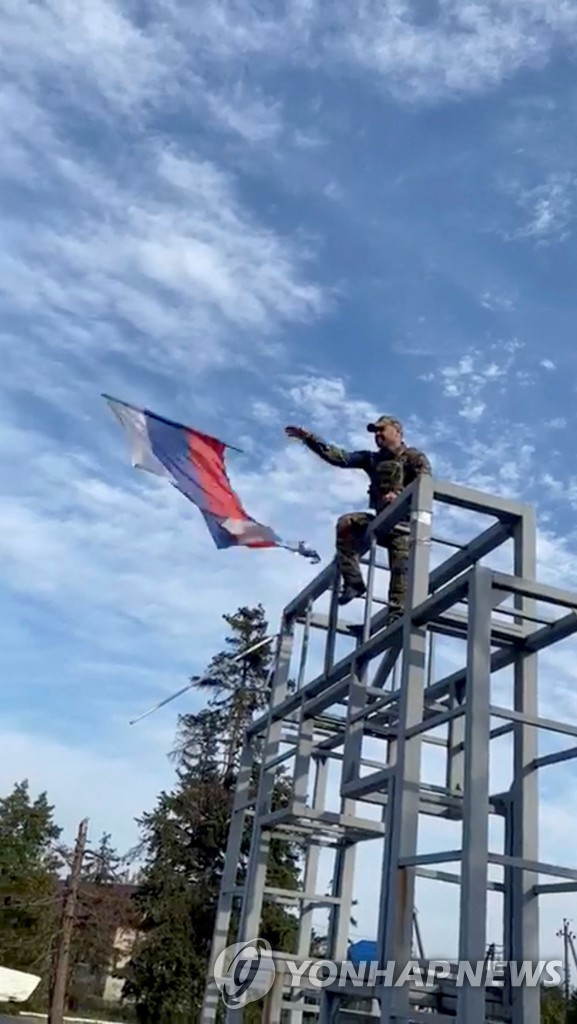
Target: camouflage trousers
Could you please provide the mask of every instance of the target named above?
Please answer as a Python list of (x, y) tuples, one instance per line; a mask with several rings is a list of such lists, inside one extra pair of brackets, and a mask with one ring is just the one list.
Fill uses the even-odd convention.
[[(375, 517), (373, 513), (367, 512), (347, 513), (338, 519), (336, 530), (336, 548), (337, 564), (344, 584), (355, 584), (363, 580), (360, 566), (360, 555), (366, 539), (367, 528)], [(409, 534), (398, 532), (394, 529), (386, 532), (377, 531), (377, 543), (387, 549), (389, 557), (390, 579), (388, 599), (390, 611), (403, 611), (407, 584), (409, 545)]]

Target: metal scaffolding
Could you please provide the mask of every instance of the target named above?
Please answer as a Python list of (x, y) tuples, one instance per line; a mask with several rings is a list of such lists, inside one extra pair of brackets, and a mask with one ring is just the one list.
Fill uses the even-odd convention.
[[(298, 909), (298, 945), (292, 950), (274, 950), (277, 978), (264, 1020), (300, 1024), (314, 1015), (322, 1023), (369, 1019), (389, 1023), (476, 1024), (499, 1020), (517, 1024), (540, 1024), (539, 987), (516, 984), (510, 969), (501, 985), (457, 984), (453, 976), (419, 987), (412, 983), (393, 985), (383, 978), (370, 985), (314, 987), (305, 970), (298, 988), (291, 984), (286, 962), (301, 964), (311, 956), (314, 916), (324, 907), (329, 919), (323, 958), (337, 964), (347, 960), (355, 885), (355, 861), (359, 844), (376, 841), (382, 848), (382, 869), (375, 872), (374, 901), (378, 905), (377, 958), (383, 970), (394, 960), (396, 980), (412, 956), (416, 885), (421, 878), (459, 888), (458, 945), (454, 962), (481, 963), (494, 936), (488, 934), (488, 894), (500, 893), (502, 958), (509, 964), (539, 960), (539, 897), (542, 893), (577, 891), (577, 871), (538, 862), (538, 769), (577, 757), (577, 746), (539, 756), (539, 730), (577, 738), (577, 726), (538, 717), (537, 653), (577, 632), (577, 596), (536, 582), (536, 528), (532, 508), (424, 476), (415, 482), (372, 525), (363, 562), (367, 567), (367, 597), (341, 611), (337, 603), (338, 579), (335, 564), (329, 565), (286, 607), (282, 617), (269, 710), (248, 730), (238, 778), (201, 1024), (214, 1024), (220, 994), (211, 977), (216, 956), (230, 943), (254, 940), (260, 935), (263, 904), (272, 901)], [(407, 610), (402, 620), (386, 627), (387, 604), (378, 594), (378, 580), (386, 578), (375, 537), (377, 527), (387, 529), (407, 523), (410, 534)], [(271, 839), (301, 844), (305, 852), (301, 892), (272, 888), (266, 874)], [(421, 824), (432, 819), (461, 829), (458, 848), (423, 853), (419, 843)], [(490, 767), (496, 743), (508, 742), (508, 775), (492, 793)], [(475, 534), (463, 543), (439, 539), (435, 531), (444, 516), (455, 534), (473, 521)], [(432, 746), (443, 759), (443, 777), (435, 782), (426, 776), (426, 753)], [(273, 800), (279, 769), (291, 782), (290, 798), (277, 807)], [(319, 882), (320, 859), (328, 850), (333, 859), (330, 893)], [(439, 673), (439, 643), (451, 645), (451, 673)], [(250, 855), (240, 882), (241, 843), (250, 827)], [(493, 817), (501, 822), (502, 842), (496, 851), (489, 826)], [(227, 1024), (243, 1021), (243, 1010), (228, 1010)], [(455, 552), (434, 562), (434, 552), (448, 544)], [(351, 609), (363, 612), (359, 623), (342, 621)], [(250, 787), (255, 764), (260, 765), (258, 787)], [(313, 650), (313, 637), (323, 636), (323, 652)], [(328, 771), (334, 767), (339, 773), (332, 790)], [(380, 756), (366, 755), (367, 744), (378, 748)], [(542, 875), (554, 876), (560, 881), (542, 885)], [(239, 925), (231, 935), (232, 912)], [(439, 868), (455, 863), (453, 873)], [(338, 645), (349, 648), (337, 658)], [(328, 600), (324, 615), (317, 609)]]

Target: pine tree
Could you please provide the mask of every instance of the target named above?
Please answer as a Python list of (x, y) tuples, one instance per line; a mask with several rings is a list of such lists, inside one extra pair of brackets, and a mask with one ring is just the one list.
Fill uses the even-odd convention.
[[(212, 659), (206, 676), (198, 682), (198, 689), (209, 696), (207, 706), (198, 713), (180, 717), (174, 754), (177, 782), (172, 793), (162, 793), (155, 809), (140, 821), (146, 864), (137, 899), (143, 919), (143, 940), (132, 961), (124, 994), (135, 999), (141, 1024), (176, 1024), (198, 1018), (206, 980), (217, 900), (224, 862), (236, 775), (244, 733), (252, 717), (269, 702), (271, 651), (264, 645), (247, 658), (234, 662), (234, 657), (266, 637), (267, 625), (261, 605), (222, 616), (230, 629), (225, 650)], [(274, 840), (268, 884), (294, 890), (298, 877), (298, 850)], [(294, 919), (280, 906), (271, 905), (263, 915), (263, 936), (278, 948), (290, 943), (295, 927)], [(246, 864), (248, 836), (242, 852)], [(275, 797), (282, 800), (282, 784)], [(244, 880), (242, 865), (238, 884)]]
[(179, 742), (175, 753), (178, 764), (183, 767), (197, 762), (197, 732), (205, 725), (214, 730), (220, 728), (222, 777), (226, 779), (236, 773), (245, 730), (255, 713), (266, 707), (270, 696), (270, 677), (272, 657), (270, 645), (259, 646), (241, 659), (237, 660), (242, 653), (260, 644), (267, 638), (268, 626), (263, 607), (259, 604), (254, 608), (242, 607), (233, 615), (226, 614), (222, 617), (231, 630), (225, 641), (226, 649), (215, 656), (210, 663), (206, 675), (197, 680), (197, 688), (209, 697), (209, 716), (185, 715), (180, 718)]
[(59, 868), (61, 864), (55, 845), (62, 831), (53, 820), (54, 809), (48, 802), (46, 793), (41, 793), (33, 802), (30, 796), (28, 780), (15, 784), (12, 793), (0, 800), (0, 951), (0, 963), (5, 967), (38, 973), (44, 977), (48, 971), (53, 940), (57, 929), (57, 904), (56, 897)]

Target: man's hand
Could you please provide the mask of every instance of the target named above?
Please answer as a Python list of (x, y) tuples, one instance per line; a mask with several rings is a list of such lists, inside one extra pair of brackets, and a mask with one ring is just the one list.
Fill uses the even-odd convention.
[(389, 504), (393, 502), (398, 496), (399, 495), (395, 492), (391, 491), (392, 492), (388, 492), (384, 497), (384, 500)]
[(301, 440), (308, 436), (310, 432), (303, 428), (296, 426), (290, 426), (285, 427), (285, 432), (289, 437)]

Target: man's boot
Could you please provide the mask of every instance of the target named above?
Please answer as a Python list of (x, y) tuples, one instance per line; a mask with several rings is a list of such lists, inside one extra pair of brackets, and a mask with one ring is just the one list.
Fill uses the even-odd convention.
[(397, 621), (402, 618), (404, 614), (404, 609), (394, 606), (389, 608), (387, 615), (385, 624), (385, 628), (387, 628)]
[(338, 602), (341, 606), (348, 604), (350, 601), (364, 596), (366, 592), (366, 587), (363, 579), (344, 582), (343, 587), (339, 595)]

